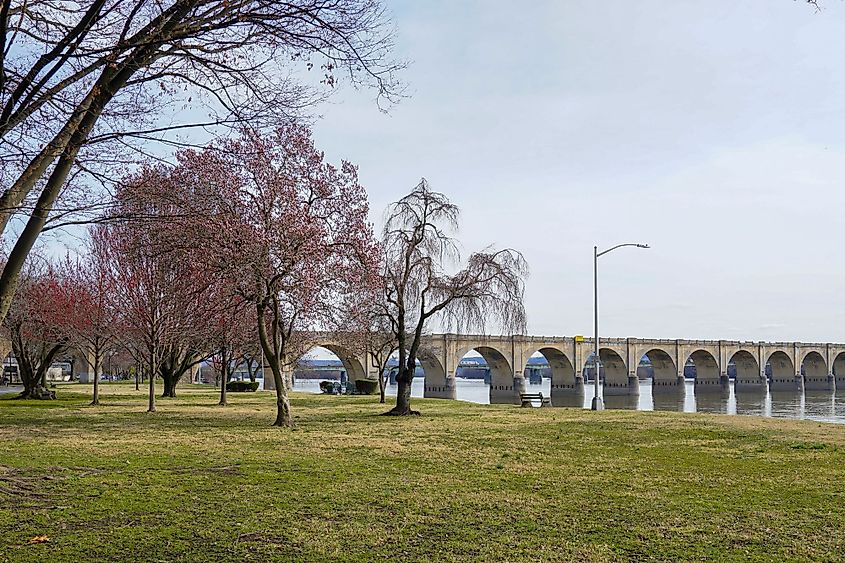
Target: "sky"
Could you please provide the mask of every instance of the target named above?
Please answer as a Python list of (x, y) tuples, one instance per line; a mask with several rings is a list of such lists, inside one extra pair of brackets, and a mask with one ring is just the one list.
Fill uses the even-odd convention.
[(641, 1), (536, 0), (522, 4), (499, 1), (394, 1), (386, 2), (396, 27), (397, 56), (410, 62), (402, 77), (409, 95), (385, 114), (379, 111), (372, 92), (343, 88), (322, 108), (314, 129), (315, 140), (331, 160), (347, 159), (359, 165), (360, 178), (370, 194), (372, 221), (380, 228), (385, 206), (410, 191), (423, 176), (464, 210), (459, 238), (465, 254), (493, 245), (521, 250), (531, 269), (525, 291), (529, 335), (593, 335), (592, 246), (602, 249), (623, 242), (648, 243), (652, 249), (623, 248), (599, 259), (601, 336), (825, 342), (845, 342), (845, 226), (841, 218), (845, 201), (845, 2), (824, 0), (821, 12), (794, 0)]

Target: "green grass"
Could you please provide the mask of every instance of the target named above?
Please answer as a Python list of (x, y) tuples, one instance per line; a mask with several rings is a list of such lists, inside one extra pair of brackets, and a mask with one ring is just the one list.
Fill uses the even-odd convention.
[[(423, 417), (400, 419), (375, 416), (386, 409), (369, 397), (294, 396), (297, 430), (271, 428), (274, 404), (272, 394), (230, 394), (231, 407), (218, 408), (214, 389), (181, 387), (178, 399), (158, 400), (159, 413), (145, 414), (144, 393), (125, 385), (103, 385), (103, 406), (88, 407), (87, 386), (60, 386), (58, 401), (0, 400), (0, 561), (159, 560), (429, 560), (835, 560), (845, 554), (845, 426), (805, 422), (711, 415), (482, 406), (453, 401), (417, 400)], [(31, 537), (48, 535), (48, 543), (29, 545)]]

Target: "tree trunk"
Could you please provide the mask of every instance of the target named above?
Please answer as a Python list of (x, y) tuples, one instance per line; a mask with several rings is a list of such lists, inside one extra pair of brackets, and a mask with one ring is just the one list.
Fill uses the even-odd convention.
[(149, 373), (149, 404), (147, 412), (156, 412), (155, 395), (155, 375), (157, 368), (155, 357), (155, 351), (150, 356)]
[(293, 423), (291, 413), (289, 400), (286, 392), (280, 394), (277, 388), (277, 416), (273, 426), (293, 428)]
[(383, 365), (379, 369), (378, 379), (379, 385), (380, 400), (380, 404), (385, 404), (386, 400), (385, 398), (386, 390), (386, 382), (384, 372), (385, 370)]
[(175, 377), (170, 374), (166, 375), (162, 374), (162, 378), (164, 382), (164, 391), (161, 398), (176, 398), (175, 388), (178, 381), (178, 377)]
[(19, 398), (24, 399), (35, 399), (39, 398), (37, 391), (37, 384), (30, 379), (26, 378), (21, 378), (24, 385), (24, 389), (19, 396)]
[(227, 391), (226, 387), (228, 379), (228, 360), (226, 357), (225, 353), (222, 354), (221, 373), (221, 386), (220, 399), (218, 405), (223, 406), (227, 406)]
[(95, 355), (94, 363), (93, 367), (94, 377), (93, 398), (91, 404), (91, 406), (99, 405), (99, 373), (100, 366), (99, 357)]
[(411, 391), (414, 372), (406, 370), (401, 371), (396, 380), (398, 386), (396, 400), (396, 404), (393, 409), (384, 414), (390, 416), (396, 416), (419, 415), (420, 413), (411, 409)]
[(293, 423), (286, 379), (281, 372), (281, 367), (277, 365), (272, 370), (276, 386), (277, 404), (277, 416), (272, 426), (293, 428)]

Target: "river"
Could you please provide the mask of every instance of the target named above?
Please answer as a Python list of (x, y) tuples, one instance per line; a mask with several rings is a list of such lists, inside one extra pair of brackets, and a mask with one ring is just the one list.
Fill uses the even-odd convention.
[[(693, 413), (698, 412), (734, 415), (751, 415), (778, 418), (801, 419), (845, 424), (845, 391), (838, 396), (833, 392), (820, 391), (788, 392), (742, 393), (737, 397), (731, 384), (729, 397), (703, 395), (695, 397), (693, 380), (686, 380), (686, 394), (682, 398), (674, 395), (653, 397), (650, 381), (640, 381), (640, 395), (632, 397), (604, 397), (607, 408), (635, 409), (645, 411), (657, 410)], [(489, 404), (489, 386), (482, 380), (456, 378), (457, 399), (480, 404)], [(296, 380), (294, 387), (295, 391), (320, 393), (318, 380)], [(541, 384), (528, 384), (528, 392), (541, 392), (545, 396), (550, 396), (550, 380), (544, 378)], [(593, 396), (593, 385), (586, 385), (582, 408), (590, 408)], [(412, 390), (413, 397), (423, 397), (423, 378), (415, 378)], [(395, 395), (397, 388), (393, 385), (388, 387), (387, 395)]]

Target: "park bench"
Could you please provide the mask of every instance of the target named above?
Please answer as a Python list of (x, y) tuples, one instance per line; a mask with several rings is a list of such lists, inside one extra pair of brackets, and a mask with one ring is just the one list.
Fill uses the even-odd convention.
[(539, 402), (539, 407), (551, 406), (551, 401), (549, 397), (543, 397), (542, 393), (520, 393), (521, 407), (533, 407), (535, 402)]

